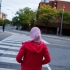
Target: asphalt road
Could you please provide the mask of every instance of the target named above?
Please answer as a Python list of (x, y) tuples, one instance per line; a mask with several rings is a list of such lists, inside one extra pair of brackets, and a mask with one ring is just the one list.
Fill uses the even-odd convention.
[(11, 35), (13, 34), (5, 32), (0, 31), (0, 41), (10, 36)]
[[(70, 37), (61, 37), (49, 35), (42, 35), (42, 38), (46, 41), (50, 43), (48, 44), (47, 44), (51, 57), (51, 62), (49, 64), (52, 70), (70, 70)], [(14, 27), (12, 30), (12, 26), (10, 29), (9, 25), (6, 30), (12, 32), (18, 33), (22, 35), (23, 34), (29, 35), (29, 32), (21, 31), (16, 31)], [(1, 40), (11, 35), (10, 33), (8, 34), (4, 32), (5, 33), (1, 33), (0, 31), (0, 40)], [(44, 70), (46, 70), (45, 66), (43, 69)], [(14, 64), (13, 67), (11, 68), (14, 68)], [(9, 64), (8, 64), (9, 66), (11, 65)], [(18, 67), (17, 64), (16, 67)], [(13, 57), (15, 56), (10, 56)], [(5, 56), (7, 56), (6, 54)], [(8, 27), (9, 27), (9, 28), (8, 29)]]

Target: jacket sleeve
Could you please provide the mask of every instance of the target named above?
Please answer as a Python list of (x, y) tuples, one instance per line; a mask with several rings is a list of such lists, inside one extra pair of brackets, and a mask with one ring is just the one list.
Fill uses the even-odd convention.
[(42, 65), (45, 64), (49, 63), (51, 59), (50, 58), (50, 54), (48, 50), (48, 48), (45, 44), (44, 49), (44, 59), (42, 61)]
[(23, 57), (25, 53), (25, 48), (23, 43), (17, 55), (16, 56), (16, 61), (20, 63), (23, 63)]

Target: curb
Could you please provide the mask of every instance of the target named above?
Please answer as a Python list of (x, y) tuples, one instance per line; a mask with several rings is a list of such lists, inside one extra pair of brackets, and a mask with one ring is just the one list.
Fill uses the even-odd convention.
[(44, 35), (41, 36), (45, 37), (55, 39), (66, 40), (68, 40), (69, 42), (70, 38), (70, 37), (65, 37), (61, 36), (63, 37), (56, 36)]

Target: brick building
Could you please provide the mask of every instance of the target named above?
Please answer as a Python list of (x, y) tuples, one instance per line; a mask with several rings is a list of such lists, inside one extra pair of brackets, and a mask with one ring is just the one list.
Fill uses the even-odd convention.
[(5, 19), (6, 19), (6, 14), (2, 13), (0, 14), (0, 18)]
[[(45, 5), (43, 4), (49, 5), (53, 8), (54, 6), (57, 10), (64, 9), (64, 11), (70, 11), (70, 2), (63, 1), (59, 0), (61, 1), (57, 0), (52, 1), (54, 0), (47, 1), (49, 0), (42, 0), (39, 4), (38, 8), (40, 8), (40, 6)], [(61, 24), (56, 24), (58, 23), (54, 24), (48, 24), (47, 31), (48, 29), (48, 33), (52, 33), (51, 32), (54, 34), (57, 34), (57, 30), (59, 35), (60, 31)], [(62, 27), (62, 34), (65, 35), (69, 35), (70, 37), (70, 24), (63, 24)], [(45, 29), (45, 25), (37, 24), (39, 25), (35, 25), (45, 30), (44, 27)], [(61, 23), (61, 22), (60, 21), (60, 23)]]
[(49, 5), (53, 8), (54, 7), (58, 10), (65, 8), (64, 10), (66, 11), (70, 11), (70, 2), (63, 1), (55, 0), (54, 1), (52, 0), (48, 2), (45, 2), (45, 0), (44, 1), (43, 3), (43, 1), (39, 3), (38, 9), (41, 5), (45, 4), (48, 5)]

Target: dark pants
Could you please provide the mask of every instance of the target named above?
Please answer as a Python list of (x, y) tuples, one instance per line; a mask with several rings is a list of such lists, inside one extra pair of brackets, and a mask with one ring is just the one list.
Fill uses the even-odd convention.
[(4, 25), (2, 28), (4, 33), (5, 27)]

